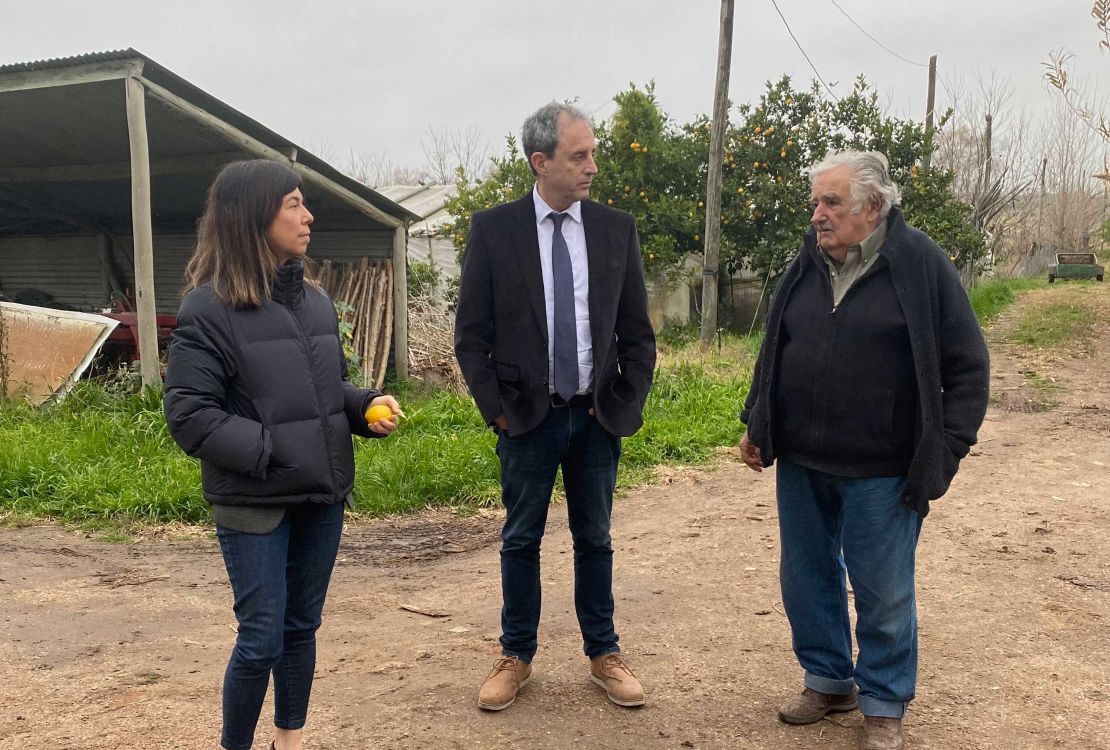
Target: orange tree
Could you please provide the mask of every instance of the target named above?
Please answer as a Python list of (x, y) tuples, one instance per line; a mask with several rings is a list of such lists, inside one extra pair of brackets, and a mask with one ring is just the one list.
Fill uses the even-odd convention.
[(698, 213), (698, 193), (704, 191), (704, 176), (699, 184), (698, 175), (704, 172), (705, 155), (697, 150), (659, 107), (654, 94), (654, 84), (650, 83), (642, 90), (633, 86), (615, 96), (616, 111), (610, 120), (597, 125), (598, 153), (597, 158), (599, 173), (595, 179), (593, 195), (596, 200), (631, 213), (636, 220), (646, 272), (658, 276), (677, 271), (686, 257), (702, 251), (700, 234), (705, 218)]
[(892, 178), (903, 189), (903, 209), (909, 222), (931, 235), (959, 265), (982, 257), (985, 248), (982, 235), (972, 227), (970, 207), (956, 199), (949, 190), (953, 174), (942, 169), (921, 170), (918, 165), (933, 145), (920, 124), (883, 115), (876, 92), (860, 77), (849, 94), (835, 102), (823, 97), (815, 83), (808, 91), (795, 90), (787, 77), (777, 82), (768, 84), (757, 106), (741, 105), (736, 125), (730, 130), (725, 159), (725, 180), (722, 198), (722, 261), (730, 271), (744, 266), (765, 276), (777, 277), (796, 253), (810, 219), (810, 186), (805, 170), (834, 150), (850, 149), (875, 150), (884, 153), (890, 161)]
[[(737, 106), (735, 122), (726, 132), (722, 202), (721, 264), (726, 271), (748, 268), (771, 280), (778, 276), (793, 257), (808, 227), (810, 196), (806, 169), (835, 149), (879, 150), (889, 157), (893, 178), (903, 189), (903, 208), (908, 221), (936, 240), (961, 267), (984, 255), (984, 239), (970, 221), (970, 208), (951, 194), (952, 172), (921, 169), (918, 165), (933, 145), (920, 123), (886, 116), (879, 107), (877, 92), (860, 77), (848, 95), (835, 102), (825, 97), (815, 83), (809, 90), (797, 90), (786, 77), (768, 84), (758, 103)], [(704, 116), (678, 127), (659, 109), (651, 82), (642, 89), (633, 86), (613, 97), (618, 107), (610, 120), (596, 125), (599, 173), (594, 182), (593, 199), (629, 212), (636, 218), (646, 271), (656, 277), (678, 271), (686, 257), (703, 253), (704, 195), (708, 168), (709, 122)], [(518, 197), (531, 188), (534, 179), (514, 139), (507, 138), (507, 154), (495, 160), (489, 178), (474, 184), (460, 177), (457, 195), (446, 207), (457, 218), (449, 230), (460, 253), (465, 245), (471, 213)]]

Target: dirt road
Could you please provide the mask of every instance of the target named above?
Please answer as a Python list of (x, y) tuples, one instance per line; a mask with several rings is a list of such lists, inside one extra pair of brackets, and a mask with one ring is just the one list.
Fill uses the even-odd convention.
[[(617, 616), (624, 649), (649, 690), (649, 704), (638, 711), (611, 706), (587, 677), (572, 606), (570, 547), (564, 507), (554, 507), (544, 555), (545, 600), (536, 678), (508, 711), (486, 715), (475, 707), (476, 690), (495, 656), (499, 602), (496, 513), (456, 519), (444, 511), (348, 528), (325, 614), (306, 748), (541, 749), (854, 748), (860, 719), (855, 712), (807, 727), (788, 727), (775, 720), (775, 707), (801, 683), (778, 590), (773, 471), (757, 476), (726, 455), (713, 470), (661, 472), (657, 484), (629, 492), (615, 510)], [(918, 566), (921, 649), (919, 693), (905, 720), (908, 748), (1006, 748), (1110, 748), (1110, 343), (1110, 287), (1056, 287), (1032, 293), (992, 329), (994, 402), (977, 445), (949, 493), (925, 521)], [(229, 591), (216, 544), (207, 536), (125, 545), (99, 543), (52, 526), (0, 530), (0, 748), (216, 748), (219, 723), (219, 684), (234, 634)], [(1078, 295), (1101, 310), (1095, 351), (1040, 357), (1005, 343), (1017, 313), (1059, 295)]]

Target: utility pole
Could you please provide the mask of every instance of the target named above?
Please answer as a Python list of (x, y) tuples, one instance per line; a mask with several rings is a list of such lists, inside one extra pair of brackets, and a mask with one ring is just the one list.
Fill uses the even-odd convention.
[(988, 113), (985, 117), (985, 124), (983, 154), (983, 162), (980, 166), (981, 183), (977, 191), (978, 196), (976, 202), (976, 228), (983, 231), (984, 227), (981, 219), (983, 207), (989, 196), (991, 190), (992, 172), (992, 115)]
[[(937, 55), (931, 55), (929, 61), (928, 88), (925, 123), (926, 135), (927, 140), (931, 138), (933, 132), (936, 78), (936, 71)], [(923, 163), (923, 167), (926, 171), (931, 168), (931, 150), (924, 155)]]
[(702, 299), (702, 314), (700, 342), (704, 348), (711, 345), (716, 334), (718, 323), (718, 307), (721, 223), (721, 196), (723, 173), (724, 141), (726, 132), (734, 9), (734, 0), (722, 0), (718, 54), (705, 206), (706, 214)]

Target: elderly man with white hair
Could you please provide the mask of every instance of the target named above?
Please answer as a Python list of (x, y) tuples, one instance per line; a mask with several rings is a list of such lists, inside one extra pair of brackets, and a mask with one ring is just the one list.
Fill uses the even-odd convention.
[[(930, 501), (943, 495), (977, 435), (988, 403), (988, 349), (957, 273), (947, 253), (922, 232), (907, 225), (898, 207), (900, 192), (890, 179), (887, 158), (876, 152), (847, 151), (835, 154), (811, 168), (813, 225), (778, 285), (767, 314), (766, 333), (741, 418), (748, 428), (739, 444), (743, 461), (757, 472), (777, 461), (777, 497), (781, 541), (780, 582), (796, 655), (804, 671), (803, 692), (788, 699), (778, 711), (782, 722), (809, 725), (831, 712), (860, 709), (865, 718), (860, 746), (866, 750), (895, 750), (902, 747), (902, 717), (916, 690), (917, 628), (914, 581), (915, 549)], [(846, 573), (855, 597), (857, 658), (853, 664)]]

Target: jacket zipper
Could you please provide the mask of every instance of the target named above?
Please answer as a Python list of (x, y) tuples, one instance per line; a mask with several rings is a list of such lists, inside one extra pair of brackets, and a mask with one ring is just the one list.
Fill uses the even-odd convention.
[(329, 465), (329, 480), (332, 486), (333, 495), (336, 488), (335, 481), (335, 472), (334, 457), (329, 436), (328, 416), (323, 410), (320, 391), (317, 380), (316, 374), (312, 366), (308, 342), (300, 322), (290, 309), (285, 306), (281, 306), (293, 321), (301, 340), (306, 359), (309, 365), (309, 370), (321, 423), (323, 436)]

